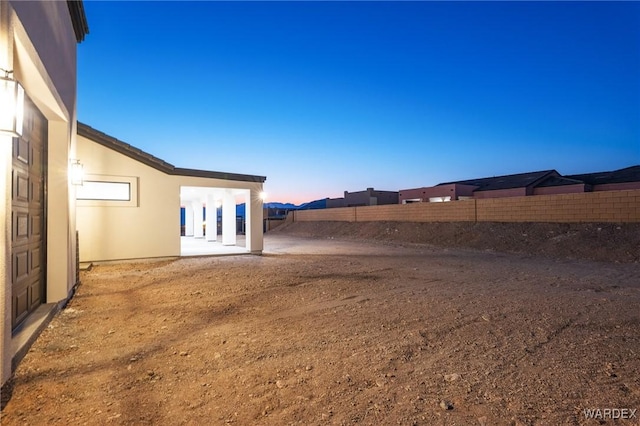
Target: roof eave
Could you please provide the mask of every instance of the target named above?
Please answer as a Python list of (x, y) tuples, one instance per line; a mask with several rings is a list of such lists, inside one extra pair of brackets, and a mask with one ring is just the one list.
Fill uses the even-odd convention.
[(171, 164), (164, 161), (115, 138), (78, 121), (77, 130), (78, 135), (88, 138), (97, 143), (135, 160), (164, 173), (171, 174), (175, 167)]
[(181, 168), (177, 168), (173, 165), (115, 138), (97, 130), (83, 123), (77, 122), (77, 131), (78, 135), (85, 137), (99, 144), (139, 162), (169, 175), (208, 178), (235, 181), (251, 182), (262, 183), (266, 181), (266, 177), (261, 176), (223, 172)]
[(76, 39), (78, 43), (82, 42), (87, 34), (89, 34), (89, 29), (86, 15), (84, 9), (84, 5), (82, 0), (68, 0), (67, 4), (71, 18)]
[(262, 183), (266, 181), (266, 177), (264, 176), (251, 175), (223, 172), (201, 170), (184, 168), (174, 168), (169, 174), (182, 176), (210, 178), (226, 180), (241, 181)]

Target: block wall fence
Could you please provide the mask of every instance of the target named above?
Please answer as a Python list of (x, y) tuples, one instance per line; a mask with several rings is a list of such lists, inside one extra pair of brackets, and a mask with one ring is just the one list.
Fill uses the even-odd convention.
[(621, 190), (570, 194), (525, 196), (519, 197), (468, 200), (437, 203), (422, 203), (338, 208), (295, 211), (290, 212), (286, 220), (295, 222), (310, 221), (338, 221), (357, 222), (380, 221), (415, 222), (539, 222), (562, 223), (593, 222), (610, 222), (617, 223), (640, 222), (640, 190)]

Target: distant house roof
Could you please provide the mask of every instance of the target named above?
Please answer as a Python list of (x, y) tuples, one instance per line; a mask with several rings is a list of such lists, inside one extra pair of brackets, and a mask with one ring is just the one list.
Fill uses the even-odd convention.
[(485, 191), (500, 190), (527, 187), (534, 185), (545, 179), (550, 177), (559, 176), (558, 172), (554, 170), (545, 170), (547, 171), (542, 171), (509, 175), (452, 182), (441, 183), (435, 186), (456, 184), (460, 184), (476, 186), (478, 188), (473, 192), (480, 191)]
[(77, 127), (78, 135), (85, 137), (97, 143), (164, 173), (171, 175), (210, 178), (238, 181), (257, 182), (265, 182), (267, 177), (232, 173), (191, 169), (182, 168), (178, 168), (154, 156), (93, 128), (85, 124), (78, 122)]
[(617, 170), (585, 174), (572, 175), (564, 176), (567, 178), (578, 180), (586, 183), (592, 185), (612, 184), (632, 182), (640, 182), (640, 165), (637, 165)]
[(576, 185), (585, 184), (585, 182), (580, 180), (559, 176), (550, 176), (541, 182), (536, 185), (536, 187), (551, 187), (571, 185)]

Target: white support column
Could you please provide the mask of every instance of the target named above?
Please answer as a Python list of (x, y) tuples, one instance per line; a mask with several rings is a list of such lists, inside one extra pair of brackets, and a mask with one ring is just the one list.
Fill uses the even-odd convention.
[(72, 194), (68, 177), (69, 159), (69, 151), (70, 145), (60, 141), (71, 141), (71, 128), (67, 122), (50, 120), (48, 124), (47, 179), (47, 203), (46, 210), (47, 214), (46, 291), (46, 303), (57, 303), (69, 297), (71, 289), (75, 283), (75, 277), (70, 276), (70, 264), (75, 261), (75, 253), (71, 253), (71, 238), (75, 239), (75, 224), (70, 224), (70, 198)]
[(194, 236), (194, 213), (192, 205), (190, 202), (186, 202), (184, 208), (185, 206), (185, 236)]
[(217, 210), (215, 197), (211, 194), (208, 193), (206, 203), (206, 241), (217, 241)]
[(193, 217), (193, 234), (194, 238), (204, 238), (203, 223), (203, 205), (201, 201), (195, 201), (192, 205), (194, 219)]
[(236, 245), (236, 208), (235, 197), (230, 189), (225, 189), (222, 205), (222, 241), (223, 245)]
[(254, 254), (261, 254), (263, 249), (263, 201), (260, 196), (261, 188), (257, 190), (250, 190), (246, 202), (246, 247), (248, 251)]

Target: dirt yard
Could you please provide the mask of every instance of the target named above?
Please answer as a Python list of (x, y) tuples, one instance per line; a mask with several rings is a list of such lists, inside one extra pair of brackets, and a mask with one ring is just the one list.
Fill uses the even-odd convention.
[[(101, 265), (84, 274), (76, 296), (45, 330), (20, 365), (3, 398), (11, 397), (2, 412), (2, 425), (186, 424), (487, 425), (640, 425), (640, 263), (633, 259), (639, 245), (620, 248), (630, 254), (622, 263), (575, 260), (555, 253), (525, 252), (523, 243), (498, 252), (495, 247), (453, 248), (376, 239), (302, 238), (311, 230), (291, 227), (267, 235), (264, 256), (206, 257), (144, 263)], [(620, 236), (617, 245), (639, 243), (633, 227), (626, 237)], [(402, 232), (382, 227), (375, 234)], [(594, 232), (626, 231), (615, 227)], [(560, 237), (557, 245), (571, 237)]]

